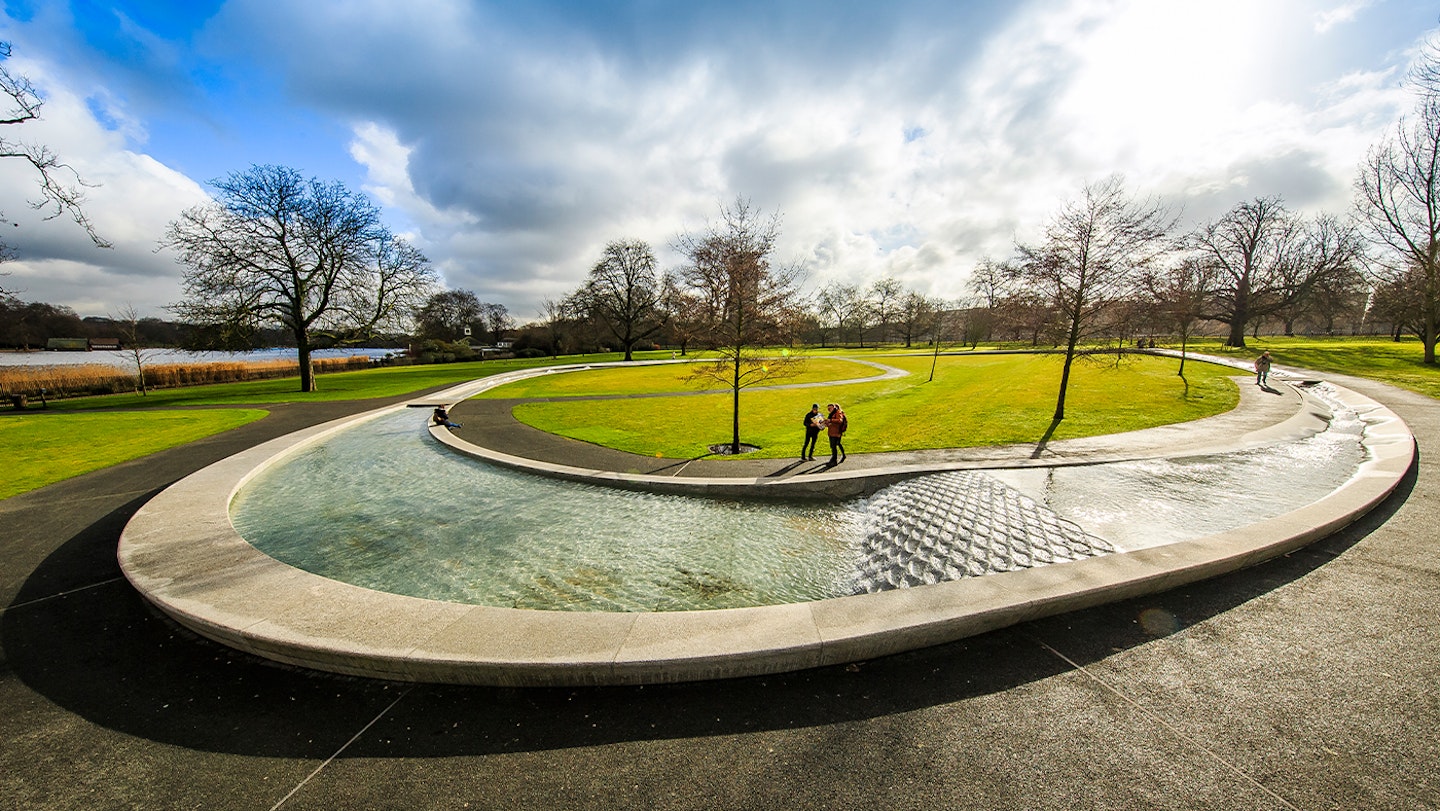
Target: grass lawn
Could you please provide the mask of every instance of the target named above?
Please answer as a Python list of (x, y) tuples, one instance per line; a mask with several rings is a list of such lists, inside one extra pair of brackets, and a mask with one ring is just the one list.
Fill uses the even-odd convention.
[[(242, 425), (266, 415), (262, 409), (168, 411), (163, 409), (197, 405), (260, 405), (292, 402), (377, 399), (407, 394), (511, 370), (554, 363), (546, 359), (377, 368), (318, 376), (319, 392), (298, 393), (298, 377), (153, 391), (146, 395), (130, 394), (52, 400), (44, 413), (0, 413), (0, 446), (6, 477), (0, 484), (0, 499), (38, 488), (47, 484), (183, 444)], [(618, 355), (589, 356), (614, 361)]]
[(1215, 355), (1251, 360), (1265, 350), (1269, 350), (1278, 364), (1353, 375), (1379, 380), (1434, 398), (1440, 398), (1440, 366), (1423, 364), (1423, 349), (1418, 339), (1410, 338), (1399, 342), (1377, 337), (1298, 337), (1269, 336), (1256, 339), (1247, 339), (1247, 348), (1238, 350), (1223, 346), (1220, 340), (1209, 340), (1189, 346), (1193, 350)]
[[(1051, 426), (1062, 358), (1054, 355), (973, 355), (941, 356), (934, 382), (927, 382), (931, 360), (925, 354), (873, 359), (912, 372), (905, 378), (794, 390), (745, 390), (741, 396), (741, 441), (762, 447), (749, 457), (781, 458), (798, 454), (803, 432), (799, 421), (811, 403), (840, 402), (851, 422), (845, 447), (854, 453), (1037, 442)], [(1238, 390), (1228, 378), (1235, 370), (1204, 363), (1187, 363), (1187, 381), (1176, 376), (1177, 360), (1130, 355), (1117, 367), (1113, 359), (1077, 361), (1072, 374), (1065, 418), (1051, 438), (1060, 439), (1119, 432), (1196, 419), (1229, 410), (1238, 402)], [(708, 445), (730, 440), (730, 394), (685, 394), (684, 386), (675, 386), (676, 397), (520, 404), (514, 411), (519, 420), (542, 430), (630, 452), (689, 459), (708, 453)], [(637, 369), (637, 384), (653, 389), (656, 380)], [(622, 377), (607, 373), (604, 385), (612, 390), (623, 385)], [(570, 391), (585, 391), (572, 380), (563, 384)], [(559, 387), (542, 393), (532, 396), (561, 396)], [(841, 369), (843, 379), (859, 376)], [(843, 361), (811, 361), (817, 366)]]
[[(44, 413), (0, 413), (0, 455), (7, 477), (0, 485), (0, 499), (68, 478), (199, 439), (264, 417), (263, 409), (168, 411), (164, 409), (200, 405), (246, 406), (298, 402), (377, 399), (404, 395), (518, 369), (562, 363), (616, 361), (623, 357), (616, 353), (548, 359), (505, 360), (418, 366), (387, 367), (318, 375), (319, 392), (298, 392), (298, 377), (151, 391), (146, 395), (128, 394), (52, 400)], [(669, 358), (669, 351), (649, 353), (648, 357)]]
[[(478, 397), (487, 399), (627, 395), (713, 390), (720, 386), (713, 378), (690, 380), (692, 364), (665, 364), (630, 368), (617, 367), (557, 373), (510, 383), (481, 393)], [(871, 366), (841, 359), (809, 358), (799, 369), (798, 374), (775, 380), (771, 384), (795, 384), (875, 377), (884, 373)]]
[(4, 448), (4, 476), (0, 478), (0, 498), (5, 498), (65, 479), (143, 456), (228, 430), (261, 418), (267, 413), (257, 409), (221, 409), (159, 412), (77, 413), (59, 412), (5, 415), (0, 421), (0, 448)]

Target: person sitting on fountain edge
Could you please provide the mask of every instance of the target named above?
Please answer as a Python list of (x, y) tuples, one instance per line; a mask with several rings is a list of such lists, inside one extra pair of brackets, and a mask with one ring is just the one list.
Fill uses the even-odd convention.
[(455, 428), (462, 427), (460, 424), (450, 421), (446, 407), (443, 405), (438, 405), (434, 410), (431, 423), (449, 428)]

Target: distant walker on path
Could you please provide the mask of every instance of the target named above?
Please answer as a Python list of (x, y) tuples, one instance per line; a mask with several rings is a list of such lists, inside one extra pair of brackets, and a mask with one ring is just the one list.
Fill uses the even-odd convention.
[(1256, 374), (1257, 385), (1263, 387), (1268, 386), (1268, 375), (1271, 369), (1272, 361), (1269, 351), (1265, 350), (1255, 361), (1254, 366)]

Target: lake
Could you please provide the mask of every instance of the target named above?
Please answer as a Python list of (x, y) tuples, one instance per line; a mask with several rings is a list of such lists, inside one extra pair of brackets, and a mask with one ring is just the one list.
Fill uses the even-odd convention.
[[(0, 366), (53, 366), (87, 364), (101, 364), (126, 369), (134, 369), (134, 355), (126, 350), (68, 351), (0, 351)], [(278, 360), (294, 360), (296, 356), (295, 348), (275, 348), (242, 352), (193, 352), (180, 349), (142, 349), (145, 365), (218, 363), (223, 362), (256, 362)], [(371, 358), (382, 358), (388, 355), (404, 355), (405, 349), (351, 348), (315, 350), (311, 359), (332, 358), (344, 358), (361, 355)]]

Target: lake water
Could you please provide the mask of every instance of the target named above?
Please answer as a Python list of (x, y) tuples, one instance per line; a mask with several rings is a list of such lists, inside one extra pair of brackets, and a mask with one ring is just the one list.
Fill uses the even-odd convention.
[[(0, 351), (0, 366), (54, 366), (88, 364), (100, 364), (125, 369), (134, 369), (134, 355), (128, 351), (99, 350), (86, 352), (72, 351)], [(296, 356), (295, 348), (272, 348), (245, 352), (196, 352), (174, 349), (143, 349), (143, 360), (147, 365), (216, 363), (227, 362), (259, 362), (277, 360), (294, 360)], [(388, 355), (404, 355), (404, 349), (356, 348), (327, 349), (312, 351), (312, 359), (345, 358), (361, 355), (371, 358), (382, 358)]]

